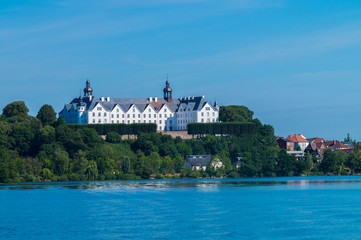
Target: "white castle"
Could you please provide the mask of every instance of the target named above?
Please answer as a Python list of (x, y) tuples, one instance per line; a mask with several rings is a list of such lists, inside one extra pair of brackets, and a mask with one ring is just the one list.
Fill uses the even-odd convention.
[(107, 97), (95, 98), (93, 95), (93, 90), (90, 86), (90, 81), (88, 80), (84, 89), (84, 97), (74, 98), (70, 104), (66, 104), (60, 114), (68, 124), (104, 124), (121, 123), (125, 124), (138, 123), (157, 123), (157, 131), (172, 131), (187, 130), (187, 124), (190, 123), (202, 122), (207, 123), (219, 121), (219, 107), (217, 103), (212, 104), (205, 100), (204, 96), (198, 97), (183, 97), (176, 99), (172, 97), (172, 90), (167, 79), (166, 86), (163, 91), (164, 93), (164, 98), (151, 97), (147, 98), (113, 98)]

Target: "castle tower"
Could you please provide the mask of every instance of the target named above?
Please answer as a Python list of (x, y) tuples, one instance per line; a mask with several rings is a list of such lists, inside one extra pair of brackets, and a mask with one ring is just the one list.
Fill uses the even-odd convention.
[(164, 98), (167, 102), (171, 102), (172, 100), (172, 89), (170, 87), (170, 83), (167, 78), (166, 85), (166, 86), (163, 91), (164, 93)]
[(93, 90), (90, 86), (90, 82), (88, 79), (86, 82), (86, 87), (84, 89), (84, 97), (91, 97), (92, 95)]

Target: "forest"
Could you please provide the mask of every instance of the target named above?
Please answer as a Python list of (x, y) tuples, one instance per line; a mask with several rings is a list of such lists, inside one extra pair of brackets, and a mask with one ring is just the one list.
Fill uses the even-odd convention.
[[(220, 121), (225, 122), (249, 123), (255, 126), (253, 131), (239, 134), (227, 134), (220, 136), (215, 136), (204, 134), (197, 138), (184, 140), (179, 137), (173, 138), (169, 135), (151, 132), (138, 132), (135, 139), (123, 139), (118, 132), (108, 132), (105, 139), (101, 137), (95, 129), (84, 126), (80, 127), (68, 126), (62, 118), (57, 118), (53, 107), (46, 104), (41, 107), (36, 117), (30, 116), (26, 104), (22, 101), (17, 101), (8, 104), (3, 110), (0, 120), (0, 182), (80, 181), (109, 180), (163, 179), (229, 177), (229, 178), (246, 177), (289, 176), (335, 174), (357, 174), (361, 172), (361, 154), (360, 147), (356, 145), (354, 153), (347, 155), (342, 152), (336, 152), (326, 151), (324, 160), (318, 164), (315, 158), (308, 154), (304, 161), (299, 161), (278, 148), (275, 139), (273, 126), (261, 123), (259, 119), (253, 118), (253, 112), (244, 106), (221, 106), (220, 111)], [(215, 169), (208, 167), (206, 171), (194, 171), (184, 168), (186, 155), (209, 154), (222, 160), (225, 168)], [(238, 157), (242, 157), (243, 161), (240, 167), (236, 167), (232, 164)]]

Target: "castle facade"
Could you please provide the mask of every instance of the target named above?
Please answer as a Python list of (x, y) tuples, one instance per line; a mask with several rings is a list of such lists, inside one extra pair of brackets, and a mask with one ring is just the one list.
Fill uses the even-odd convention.
[(163, 98), (152, 97), (146, 98), (114, 98), (106, 97), (97, 98), (93, 96), (93, 90), (90, 86), (90, 81), (88, 80), (84, 89), (84, 96), (73, 99), (70, 103), (65, 105), (59, 115), (63, 117), (66, 122), (70, 124), (104, 124), (121, 123), (125, 124), (138, 123), (157, 123), (157, 131), (172, 131), (187, 130), (187, 124), (190, 123), (202, 122), (206, 123), (219, 121), (219, 107), (217, 103), (212, 104), (205, 99), (204, 96), (196, 97), (190, 97), (172, 98), (172, 90), (167, 79), (166, 86), (163, 90), (164, 95)]

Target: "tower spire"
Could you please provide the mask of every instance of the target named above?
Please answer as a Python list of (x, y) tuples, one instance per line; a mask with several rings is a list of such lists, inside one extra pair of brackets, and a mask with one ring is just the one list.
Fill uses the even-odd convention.
[(170, 87), (170, 83), (168, 79), (168, 73), (167, 75), (166, 86), (163, 91), (164, 93), (164, 98), (167, 102), (171, 102), (172, 100), (172, 89)]
[(92, 96), (93, 89), (90, 87), (90, 82), (88, 79), (86, 82), (86, 87), (84, 89), (84, 97), (88, 97)]

